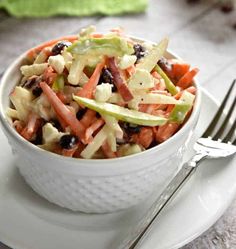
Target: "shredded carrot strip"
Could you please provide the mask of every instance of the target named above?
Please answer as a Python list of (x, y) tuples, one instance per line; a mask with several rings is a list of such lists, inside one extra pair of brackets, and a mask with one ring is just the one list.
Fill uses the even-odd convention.
[(78, 91), (77, 95), (82, 97), (91, 98), (92, 98), (93, 94), (94, 91), (98, 83), (101, 73), (102, 70), (105, 65), (106, 61), (104, 58), (100, 63), (98, 63), (92, 75), (88, 81), (83, 87), (83, 88)]
[(88, 109), (81, 119), (80, 121), (82, 125), (86, 128), (90, 126), (93, 122), (95, 117), (96, 117), (96, 112), (90, 109)]
[(139, 104), (139, 111), (142, 112), (149, 113), (149, 114), (153, 111), (156, 106), (156, 104)]
[(116, 153), (112, 151), (108, 143), (107, 142), (106, 140), (101, 147), (102, 147), (103, 152), (107, 158), (115, 158), (117, 157)]
[(141, 128), (141, 129), (140, 133), (136, 134), (133, 135), (131, 140), (141, 145), (145, 148), (148, 148), (151, 144), (154, 138), (154, 136), (153, 129), (150, 127), (145, 127)]
[(57, 96), (61, 101), (62, 102), (65, 104), (67, 102), (67, 98), (65, 94), (61, 91), (60, 91), (56, 93)]
[(41, 81), (40, 86), (47, 97), (50, 103), (54, 109), (56, 113), (57, 114), (58, 114), (63, 121), (70, 126), (71, 129), (83, 142), (84, 132), (85, 129), (82, 123), (77, 120), (76, 115), (71, 112), (61, 101), (57, 96), (55, 92), (44, 82), (42, 82)]
[(126, 67), (126, 71), (127, 71), (129, 76), (133, 75), (135, 71), (135, 66), (133, 65), (131, 66), (127, 68)]
[(171, 76), (174, 78), (180, 79), (182, 77), (189, 71), (190, 67), (190, 65), (186, 63), (182, 62), (183, 63), (173, 63), (171, 68), (172, 68), (171, 72)]
[(156, 129), (155, 136), (155, 140), (160, 143), (164, 142), (166, 140), (172, 136), (178, 129), (180, 126), (179, 124), (175, 123), (169, 123), (162, 126), (160, 126)]
[(23, 130), (25, 125), (24, 125), (23, 121), (16, 120), (13, 122), (13, 126), (19, 134), (20, 134), (22, 130)]
[(100, 119), (98, 119), (94, 122), (86, 129), (85, 134), (85, 140), (88, 144), (89, 143), (93, 140), (92, 134), (93, 136), (93, 133), (99, 129), (104, 123), (104, 121), (101, 117)]
[(168, 114), (172, 111), (175, 106), (174, 104), (169, 104), (167, 108), (166, 113), (168, 113)]
[(28, 140), (28, 141), (32, 139), (35, 134), (36, 134), (42, 123), (41, 120), (38, 115), (34, 113), (30, 113), (28, 119), (28, 121), (25, 128), (22, 130), (20, 134), (27, 140)]
[(192, 69), (191, 71), (189, 71), (183, 75), (177, 83), (177, 86), (182, 87), (184, 89), (185, 89), (190, 86), (191, 86), (194, 76), (199, 72), (199, 69), (197, 68)]
[(50, 85), (54, 82), (57, 76), (57, 74), (51, 66), (47, 67), (43, 73), (43, 80), (49, 84)]
[(68, 126), (68, 125), (60, 115), (61, 114), (56, 113), (58, 112), (54, 110), (57, 116), (57, 118), (64, 132)]
[(90, 35), (94, 38), (100, 38), (104, 37), (104, 35), (99, 33), (94, 33)]
[(83, 151), (86, 146), (87, 145), (82, 144), (84, 143), (78, 142), (77, 147), (77, 149), (73, 155), (73, 157), (78, 158), (82, 157), (80, 155), (82, 151)]
[(73, 148), (69, 149), (62, 149), (61, 154), (62, 155), (68, 157), (73, 157), (73, 156), (75, 153), (78, 147), (78, 145), (75, 145)]

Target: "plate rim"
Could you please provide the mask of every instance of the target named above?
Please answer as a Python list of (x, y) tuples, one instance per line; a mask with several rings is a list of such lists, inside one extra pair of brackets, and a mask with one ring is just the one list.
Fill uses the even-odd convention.
[[(236, 186), (235, 188), (232, 192), (232, 193), (228, 198), (220, 207), (212, 218), (208, 219), (205, 223), (198, 227), (197, 231), (187, 238), (173, 245), (170, 245), (170, 247), (166, 247), (162, 249), (176, 249), (181, 247), (187, 244), (192, 241), (198, 237), (206, 231), (221, 217), (232, 202), (234, 200), (236, 193)], [(7, 238), (7, 239), (2, 238), (0, 234), (0, 248), (2, 243), (3, 247), (4, 246), (16, 249), (27, 249), (24, 244), (20, 245), (16, 243), (20, 241), (15, 241), (11, 239)], [(219, 101), (216, 100), (214, 96), (210, 93), (202, 86), (201, 85), (200, 89), (202, 93), (204, 99), (204, 95), (212, 101), (218, 106), (219, 106)], [(142, 244), (140, 248), (141, 249), (142, 248)], [(158, 249), (160, 248), (155, 248)]]

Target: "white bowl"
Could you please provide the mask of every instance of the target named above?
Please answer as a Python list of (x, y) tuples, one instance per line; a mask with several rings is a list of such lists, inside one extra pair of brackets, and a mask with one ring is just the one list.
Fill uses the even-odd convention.
[[(173, 176), (177, 173), (182, 162), (183, 155), (186, 149), (188, 141), (192, 134), (198, 119), (200, 108), (200, 90), (196, 83), (197, 90), (196, 101), (191, 116), (184, 126), (173, 136), (163, 143), (145, 151), (137, 154), (115, 159), (77, 159), (64, 157), (41, 149), (22, 138), (10, 124), (5, 112), (6, 109), (9, 105), (9, 95), (12, 90), (19, 82), (21, 75), (19, 68), (25, 62), (26, 52), (11, 64), (3, 76), (0, 87), (0, 117), (3, 129), (16, 159), (16, 164), (21, 174), (29, 185), (40, 195), (44, 197), (49, 201), (63, 207), (76, 211), (80, 211), (88, 213), (100, 213), (111, 212), (127, 208), (137, 204), (145, 199), (155, 190), (160, 194), (164, 188), (170, 181)], [(177, 58), (173, 53), (167, 52), (166, 58)]]

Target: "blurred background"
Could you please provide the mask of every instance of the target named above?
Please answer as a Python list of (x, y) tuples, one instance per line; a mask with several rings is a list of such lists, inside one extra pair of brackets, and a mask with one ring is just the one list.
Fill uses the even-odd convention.
[[(236, 12), (234, 8), (234, 0), (219, 1), (213, 0), (117, 0), (70, 0), (66, 1), (54, 0), (0, 0), (0, 77), (12, 61), (24, 51), (44, 41), (63, 36), (79, 33), (80, 29), (90, 25), (96, 25), (98, 32), (106, 32), (115, 27), (122, 27), (127, 34), (147, 39), (153, 41), (158, 41), (167, 35), (170, 39), (169, 48), (192, 65), (200, 68), (199, 79), (201, 85), (205, 88), (218, 100), (222, 99), (229, 85), (236, 76)], [(231, 228), (236, 226), (232, 217), (236, 212), (236, 200), (222, 219), (205, 234), (184, 248), (205, 248), (236, 248), (236, 227), (233, 231), (234, 237), (228, 235)], [(228, 244), (224, 247), (216, 247), (222, 243), (222, 237)]]
[(98, 32), (105, 32), (114, 27), (121, 26), (127, 34), (145, 38), (153, 41), (157, 41), (166, 36), (170, 36), (170, 43), (169, 48), (193, 65), (199, 67), (201, 71), (199, 75), (202, 85), (207, 84), (210, 92), (215, 91), (217, 99), (219, 97), (215, 88), (220, 88), (222, 84), (229, 85), (235, 75), (236, 67), (236, 12), (233, 6), (233, 0), (149, 0), (95, 0), (70, 0), (66, 1), (52, 0), (0, 0), (0, 48), (1, 52), (0, 65), (0, 75), (13, 59), (24, 51), (44, 41), (65, 35), (74, 34), (78, 33), (80, 29), (92, 24), (96, 25)]

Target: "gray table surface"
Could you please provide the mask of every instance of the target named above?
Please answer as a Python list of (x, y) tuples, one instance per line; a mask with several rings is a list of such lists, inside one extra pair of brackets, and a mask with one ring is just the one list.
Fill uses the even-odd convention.
[[(98, 31), (108, 31), (111, 27), (123, 26), (128, 34), (148, 39), (156, 42), (165, 36), (170, 36), (170, 44), (169, 48), (174, 51), (180, 56), (193, 65), (199, 67), (201, 71), (198, 77), (202, 86), (210, 92), (217, 100), (221, 101), (229, 85), (236, 76), (236, 30), (231, 27), (236, 23), (236, 11), (226, 14), (221, 13), (215, 1), (206, 0), (196, 4), (187, 4), (185, 0), (150, 0), (148, 9), (145, 14), (119, 16), (115, 17), (104, 17), (100, 16), (83, 18), (73, 17), (58, 17), (46, 19), (15, 19), (0, 11), (0, 49), (1, 53), (0, 62), (0, 76), (10, 63), (22, 52), (43, 41), (69, 34), (76, 34), (81, 28), (94, 23), (97, 27)], [(232, 249), (236, 248), (236, 198), (223, 216), (207, 231), (198, 238), (181, 249)], [(6, 247), (0, 243), (0, 249), (6, 249)]]

